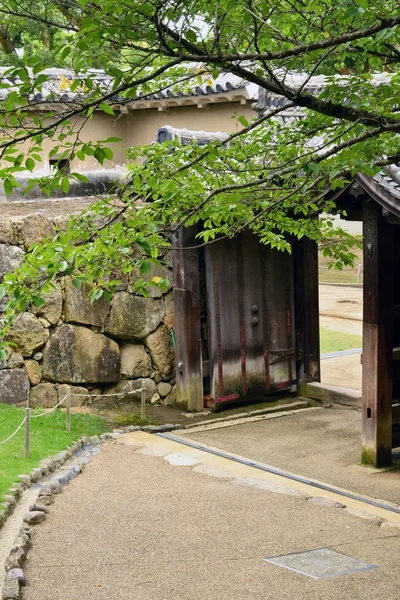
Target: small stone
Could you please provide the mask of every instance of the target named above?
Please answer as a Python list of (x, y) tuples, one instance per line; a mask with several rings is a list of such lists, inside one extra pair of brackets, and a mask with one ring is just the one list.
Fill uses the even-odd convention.
[(47, 506), (51, 505), (54, 501), (53, 495), (42, 495), (44, 496), (39, 496), (40, 498), (41, 504)]
[(89, 391), (85, 387), (77, 386), (73, 386), (66, 384), (61, 384), (58, 388), (58, 401), (69, 396), (70, 400), (70, 405), (73, 407), (78, 407), (83, 406), (86, 402), (91, 401), (91, 397)]
[(70, 469), (75, 475), (82, 473), (82, 466), (78, 464), (75, 464), (71, 466)]
[(161, 432), (170, 432), (175, 430), (175, 425), (173, 424), (163, 424), (165, 425), (161, 425), (160, 430), (161, 428)]
[(15, 569), (10, 569), (7, 574), (7, 579), (8, 581), (17, 580), (20, 586), (25, 586), (27, 582), (23, 571), (21, 568), (13, 568)]
[(152, 397), (150, 401), (151, 404), (154, 405), (155, 405), (160, 402), (161, 398), (160, 399), (160, 394), (156, 392)]
[(53, 480), (50, 482), (46, 483), (46, 485), (44, 489), (46, 489), (52, 493), (53, 494), (60, 494), (62, 490), (62, 489), (59, 483)]
[(131, 425), (126, 428), (126, 431), (130, 433), (135, 432), (141, 430), (141, 427), (139, 426), (135, 426)]
[(56, 406), (58, 400), (57, 391), (51, 383), (47, 382), (42, 382), (35, 386), (30, 389), (29, 402), (31, 407), (36, 407), (38, 406), (46, 408), (50, 408)]
[(107, 432), (100, 436), (100, 440), (103, 441), (111, 440), (119, 438), (123, 434), (119, 433), (115, 433)]
[(342, 509), (346, 507), (345, 505), (339, 502), (323, 497), (312, 497), (308, 500), (312, 503), (326, 508), (340, 508)]
[(12, 353), (10, 357), (7, 362), (7, 367), (11, 369), (14, 368), (19, 368), (23, 366), (24, 364), (24, 360), (21, 353), (13, 352)]
[(118, 428), (113, 430), (113, 434), (120, 436), (125, 433), (125, 430), (121, 428)]
[(7, 502), (14, 508), (17, 502), (17, 501), (14, 495), (6, 494), (5, 493), (4, 497)]
[(163, 398), (167, 396), (172, 390), (172, 386), (168, 383), (164, 382), (160, 382), (157, 387), (159, 395)]
[(63, 472), (63, 473), (58, 474), (55, 476), (55, 480), (61, 485), (63, 486), (68, 484), (71, 478), (67, 472)]
[(30, 512), (34, 512), (38, 511), (43, 512), (47, 514), (48, 512), (48, 510), (46, 506), (40, 502), (36, 502), (31, 505), (30, 504), (29, 510)]
[(100, 439), (99, 436), (95, 435), (96, 436), (91, 436), (89, 439), (90, 444), (93, 445), (98, 445), (100, 443)]
[(43, 522), (46, 516), (44, 512), (40, 511), (33, 511), (26, 513), (23, 519), (25, 523), (27, 523), (30, 525), (34, 525), (39, 524)]
[(43, 353), (41, 352), (36, 352), (33, 356), (32, 358), (36, 361), (40, 362), (41, 361), (43, 357)]
[(43, 475), (43, 473), (42, 468), (37, 468), (33, 469), (30, 476), (31, 476), (31, 481), (34, 483), (41, 479)]
[(176, 404), (177, 394), (177, 392), (176, 385), (173, 386), (172, 390), (164, 400), (164, 405), (167, 406), (171, 406)]
[(182, 424), (175, 424), (174, 427), (175, 430), (181, 430), (185, 428), (186, 427)]
[(149, 425), (147, 426), (142, 427), (142, 431), (149, 433), (157, 433), (161, 431), (161, 426)]
[(16, 579), (12, 579), (14, 580), (6, 581), (3, 587), (2, 594), (2, 600), (20, 600), (21, 595), (20, 594), (20, 582)]
[(42, 368), (36, 360), (30, 359), (25, 361), (25, 368), (30, 382), (32, 386), (38, 385), (41, 381), (42, 377)]

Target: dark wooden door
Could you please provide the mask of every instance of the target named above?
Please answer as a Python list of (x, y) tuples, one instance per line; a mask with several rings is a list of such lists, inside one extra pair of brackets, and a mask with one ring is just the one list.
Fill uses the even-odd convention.
[(206, 247), (206, 257), (211, 395), (217, 403), (244, 396), (261, 396), (268, 392), (289, 388), (296, 382), (295, 367), (296, 351), (294, 347), (293, 314), (293, 279), (292, 258), (289, 253), (274, 250), (261, 244), (256, 236), (247, 231), (233, 239), (222, 240)]

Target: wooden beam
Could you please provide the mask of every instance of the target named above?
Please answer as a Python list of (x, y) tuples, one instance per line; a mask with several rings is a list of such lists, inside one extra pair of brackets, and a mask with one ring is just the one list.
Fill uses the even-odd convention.
[(363, 368), (362, 391), (362, 462), (380, 467), (391, 463), (392, 445), (392, 365), (393, 347), (392, 338), (393, 316), (393, 227), (383, 223), (381, 206), (370, 198), (364, 202), (363, 213), (364, 261), (363, 312)]
[(297, 372), (298, 388), (300, 393), (304, 393), (306, 383), (320, 380), (320, 352), (319, 329), (319, 302), (318, 279), (318, 245), (313, 241), (305, 237), (300, 240), (295, 240), (293, 244), (294, 288), (296, 347), (299, 353), (299, 359), (297, 363)]
[(193, 249), (188, 250), (182, 249), (196, 244), (195, 236), (197, 231), (195, 227), (189, 228), (180, 228), (173, 237), (174, 306), (175, 310), (176, 364), (177, 394), (177, 407), (190, 411), (201, 411), (204, 407), (203, 380), (202, 371), (202, 348), (200, 314), (199, 260), (198, 251)]

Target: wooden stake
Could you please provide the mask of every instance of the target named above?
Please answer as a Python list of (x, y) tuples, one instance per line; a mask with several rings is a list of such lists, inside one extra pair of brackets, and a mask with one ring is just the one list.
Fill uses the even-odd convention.
[(25, 425), (24, 434), (25, 432), (24, 441), (24, 456), (25, 458), (29, 458), (30, 454), (30, 408), (26, 407), (28, 408), (25, 408)]
[(146, 392), (145, 388), (142, 388), (141, 393), (141, 420), (144, 421), (146, 417), (145, 416), (145, 412), (146, 398), (145, 394)]
[(71, 397), (69, 393), (66, 398), (66, 429), (69, 433), (70, 431), (70, 419), (71, 413), (70, 415), (71, 405)]

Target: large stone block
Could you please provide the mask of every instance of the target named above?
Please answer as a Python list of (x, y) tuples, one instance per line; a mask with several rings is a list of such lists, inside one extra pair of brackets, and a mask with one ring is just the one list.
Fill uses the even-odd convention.
[(16, 344), (16, 350), (26, 357), (30, 356), (45, 344), (49, 338), (49, 332), (43, 325), (36, 316), (30, 313), (26, 312), (17, 317), (14, 323), (8, 338), (10, 342)]
[(84, 327), (68, 324), (64, 324), (57, 328), (44, 349), (43, 360), (43, 377), (49, 380), (64, 383), (103, 383), (120, 381), (120, 354), (118, 344), (109, 338)]
[(120, 346), (121, 358), (121, 375), (122, 379), (132, 379), (140, 377), (149, 377), (151, 373), (151, 357), (146, 353), (145, 348), (142, 344), (131, 344), (127, 343)]
[(34, 407), (41, 406), (46, 408), (50, 408), (54, 406), (58, 403), (58, 399), (57, 392), (52, 384), (47, 382), (43, 382), (34, 387), (31, 388), (29, 396), (29, 403), (30, 407)]
[(32, 307), (32, 312), (36, 315), (41, 317), (47, 320), (51, 325), (55, 325), (59, 320), (62, 314), (62, 307), (63, 301), (61, 287), (60, 283), (56, 282), (58, 283), (54, 283), (54, 287), (47, 293), (43, 295), (43, 299), (45, 300), (45, 304), (41, 306), (37, 307)]
[(15, 245), (17, 244), (17, 239), (11, 219), (7, 218), (8, 217), (4, 217), (0, 219), (0, 243)]
[(165, 307), (163, 299), (159, 299), (145, 298), (133, 295), (127, 292), (117, 292), (112, 301), (110, 313), (106, 325), (106, 333), (124, 339), (142, 339), (155, 330), (162, 320), (165, 314)]
[(7, 244), (0, 244), (0, 279), (2, 279), (5, 274), (16, 269), (21, 263), (23, 259), (25, 253), (17, 246), (11, 246)]
[[(140, 378), (139, 379), (126, 381), (121, 381), (115, 385), (107, 387), (104, 391), (104, 394), (117, 394), (119, 395), (114, 397), (109, 397), (110, 403), (113, 403), (117, 401), (126, 402), (140, 401), (142, 392), (140, 390), (144, 387), (144, 391), (146, 402), (150, 401), (156, 391), (156, 384), (151, 378)], [(98, 399), (103, 400), (100, 395)], [(119, 394), (124, 394), (121, 397)]]
[(175, 372), (175, 353), (170, 332), (163, 324), (158, 329), (146, 337), (145, 342), (149, 350), (153, 362), (162, 375), (163, 379), (168, 379), (173, 377)]
[(64, 310), (65, 320), (68, 322), (91, 325), (103, 328), (111, 305), (102, 297), (91, 304), (88, 295), (90, 291), (90, 286), (85, 284), (80, 288), (76, 288), (72, 283), (72, 278), (66, 278), (65, 283), (65, 297)]
[(0, 371), (0, 403), (11, 404), (15, 404), (26, 401), (29, 396), (29, 388), (30, 386), (28, 377), (24, 369), (5, 369)]
[(32, 214), (24, 217), (20, 217), (14, 221), (14, 229), (19, 242), (27, 249), (34, 245), (42, 243), (44, 240), (53, 238), (55, 234), (55, 229), (52, 223), (45, 215), (38, 213)]
[[(66, 384), (61, 384), (58, 388), (58, 402), (65, 398), (69, 394), (71, 406), (76, 407), (83, 406), (87, 402), (91, 402), (91, 396), (89, 392), (86, 388), (78, 386), (73, 386)], [(65, 402), (64, 404), (61, 406), (65, 406)]]

